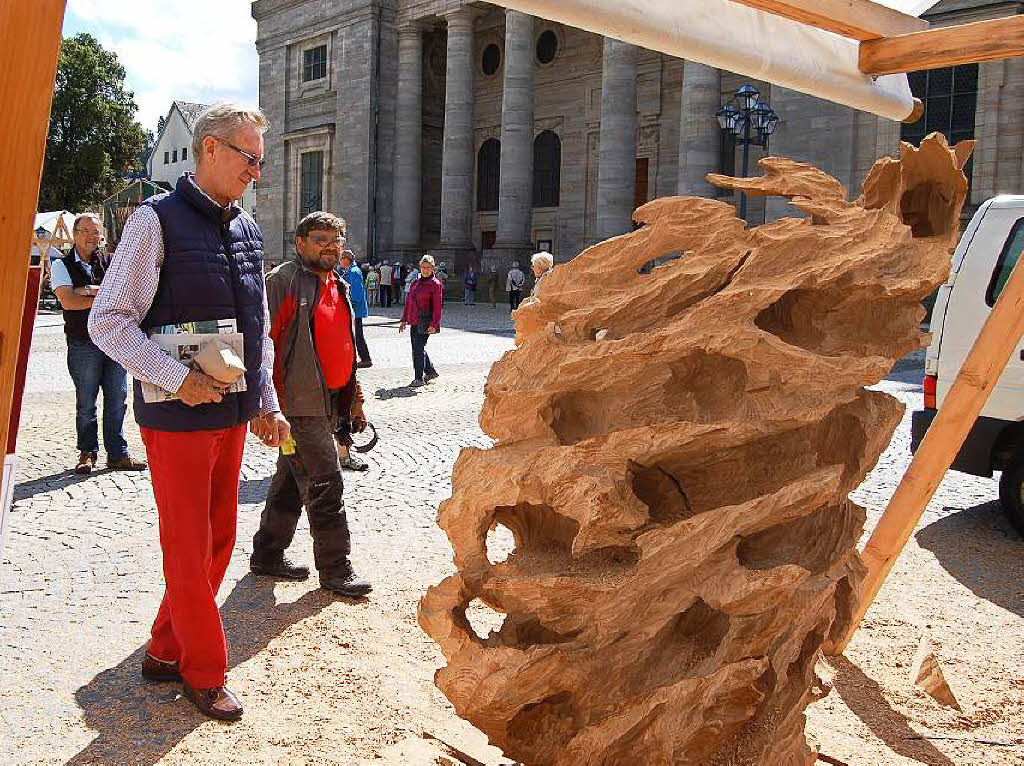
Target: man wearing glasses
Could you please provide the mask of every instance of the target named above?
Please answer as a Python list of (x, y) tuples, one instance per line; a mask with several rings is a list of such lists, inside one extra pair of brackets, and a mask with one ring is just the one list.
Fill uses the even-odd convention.
[(108, 257), (99, 247), (103, 237), (102, 221), (95, 213), (85, 213), (76, 217), (73, 226), (74, 249), (68, 256), (54, 260), (51, 266), (51, 285), (63, 310), (65, 332), (68, 346), (67, 365), (76, 389), (76, 420), (78, 460), (74, 471), (80, 474), (89, 474), (96, 465), (99, 450), (97, 404), (98, 391), (103, 390), (103, 441), (107, 456), (107, 467), (114, 470), (145, 470), (146, 463), (131, 457), (123, 431), (123, 423), (127, 407), (127, 378), (125, 368), (98, 348), (89, 337), (87, 323), (95, 297), (104, 278)]
[[(289, 438), (289, 425), (280, 411), (271, 376), (273, 357), (263, 279), (263, 241), (256, 223), (236, 202), (260, 175), (266, 119), (260, 111), (229, 104), (217, 104), (204, 111), (195, 122), (193, 148), (197, 171), (181, 176), (173, 192), (150, 198), (131, 215), (90, 315), (88, 329), (95, 344), (135, 376), (134, 409), (147, 451), (158, 512), (165, 590), (141, 670), (149, 681), (183, 681), (184, 695), (209, 717), (237, 721), (243, 706), (225, 686), (227, 647), (216, 599), (235, 542), (238, 484), (247, 424), (266, 445), (277, 446)], [(225, 385), (163, 352), (150, 336), (199, 322), (230, 328), (244, 337), (244, 390), (229, 393)], [(169, 400), (145, 401), (139, 381), (145, 381), (167, 392)]]
[(365, 427), (362, 392), (356, 380), (355, 316), (348, 283), (337, 270), (344, 251), (345, 220), (326, 212), (312, 212), (299, 222), (294, 236), (298, 260), (284, 262), (267, 276), (267, 293), (272, 322), (270, 335), (275, 345), (274, 379), (282, 409), (291, 424), (292, 441), (283, 446), (254, 541), (250, 566), (253, 573), (291, 580), (305, 580), (310, 569), (292, 564), (285, 556), (304, 505), (314, 545), (314, 560), (322, 588), (347, 597), (361, 597), (371, 592), (371, 584), (357, 575), (349, 559), (350, 536), (343, 499), (343, 481), (335, 435), (350, 446), (349, 431), (361, 432)]

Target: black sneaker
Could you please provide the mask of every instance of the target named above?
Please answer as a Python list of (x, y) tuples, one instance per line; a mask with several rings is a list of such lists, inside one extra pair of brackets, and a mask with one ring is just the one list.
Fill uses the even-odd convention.
[(349, 563), (348, 567), (334, 574), (328, 575), (321, 575), (320, 580), (321, 588), (331, 591), (336, 594), (354, 598), (365, 596), (373, 590), (370, 582), (358, 576)]
[(282, 557), (279, 561), (272, 563), (267, 563), (251, 559), (250, 564), (250, 571), (255, 574), (287, 580), (302, 581), (308, 578), (310, 571), (308, 567), (292, 564), (287, 557)]

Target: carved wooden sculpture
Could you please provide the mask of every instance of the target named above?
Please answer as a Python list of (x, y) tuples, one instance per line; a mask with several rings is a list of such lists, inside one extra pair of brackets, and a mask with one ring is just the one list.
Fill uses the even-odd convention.
[[(902, 355), (922, 345), (920, 301), (946, 279), (967, 184), (961, 171), (971, 145), (950, 149), (940, 135), (875, 164), (856, 203), (847, 203), (840, 183), (810, 166), (777, 157), (761, 160), (764, 177), (745, 180), (711, 177), (717, 185), (782, 196), (810, 216), (747, 229), (725, 202), (690, 197), (657, 199), (635, 213), (644, 228), (590, 248), (546, 277), (538, 294), (516, 312), (518, 348), (492, 366), (480, 425), (497, 443), (490, 449), (465, 448), (455, 466), (452, 497), (441, 506), (439, 521), (453, 545), (458, 573), (431, 589), (420, 603), (420, 625), (439, 644), (448, 662), (435, 679), (457, 710), (510, 756), (533, 764), (810, 764), (802, 711), (815, 696), (814, 665), (823, 642), (847, 628), (863, 567), (855, 549), (865, 512), (846, 498), (876, 462), (901, 418), (902, 404), (865, 386), (878, 382)], [(500, 629), (480, 639), (465, 617), (474, 598), (506, 616)], [(497, 524), (512, 530), (516, 550), (501, 564), (489, 560), (485, 536)], [(673, 252), (682, 255), (647, 274), (637, 272), (644, 263)]]

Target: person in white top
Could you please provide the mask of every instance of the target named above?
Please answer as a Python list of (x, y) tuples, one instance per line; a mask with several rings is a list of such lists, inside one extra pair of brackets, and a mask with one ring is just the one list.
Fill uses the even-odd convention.
[(380, 267), (380, 281), (381, 305), (384, 307), (390, 307), (392, 303), (392, 275), (393, 271), (391, 266), (385, 261)]

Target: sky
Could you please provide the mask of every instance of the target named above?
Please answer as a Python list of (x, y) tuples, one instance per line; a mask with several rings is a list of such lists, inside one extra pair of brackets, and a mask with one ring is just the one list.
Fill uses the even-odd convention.
[(257, 27), (251, 16), (251, 0), (68, 0), (63, 29), (64, 38), (86, 31), (93, 34), (106, 49), (115, 52), (126, 71), (126, 87), (133, 92), (139, 111), (136, 117), (144, 129), (155, 132), (158, 118), (167, 114), (173, 100), (212, 103), (219, 100), (231, 100), (253, 105), (258, 105), (258, 58), (255, 47)]

